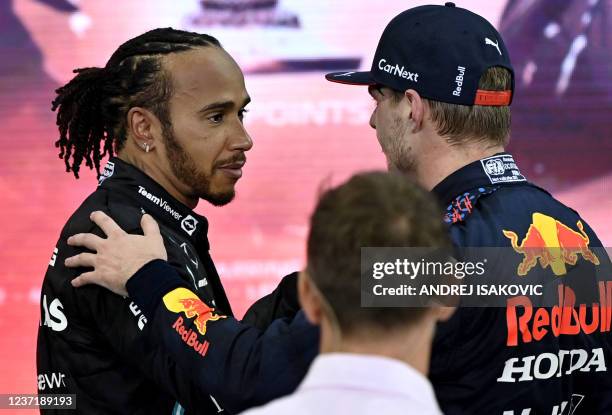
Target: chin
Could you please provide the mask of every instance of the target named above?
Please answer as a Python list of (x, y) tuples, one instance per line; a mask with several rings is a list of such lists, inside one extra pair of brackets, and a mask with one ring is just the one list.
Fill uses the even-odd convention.
[(223, 206), (229, 203), (234, 199), (235, 195), (235, 191), (233, 188), (230, 190), (215, 192), (210, 191), (200, 195), (201, 199), (205, 200), (215, 206)]

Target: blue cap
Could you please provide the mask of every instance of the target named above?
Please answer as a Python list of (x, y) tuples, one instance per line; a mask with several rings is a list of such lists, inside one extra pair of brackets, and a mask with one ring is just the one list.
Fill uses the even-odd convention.
[[(511, 103), (514, 86), (514, 74), (508, 51), (498, 31), (483, 17), (449, 2), (445, 6), (429, 5), (412, 8), (401, 13), (391, 20), (384, 30), (375, 53), (371, 70), (367, 72), (336, 72), (325, 75), (328, 81), (356, 85), (371, 85), (380, 84), (399, 91), (414, 89), (422, 96), (432, 100), (454, 104), (467, 105), (507, 105)], [(477, 88), (481, 76), (487, 69), (498, 65), (507, 69), (512, 73), (512, 88), (506, 91), (484, 91)]]

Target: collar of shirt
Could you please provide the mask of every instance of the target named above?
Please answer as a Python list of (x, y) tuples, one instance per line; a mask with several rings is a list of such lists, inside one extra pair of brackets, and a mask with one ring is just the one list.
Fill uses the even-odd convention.
[(195, 244), (199, 244), (208, 251), (209, 243), (207, 238), (208, 222), (206, 218), (197, 214), (172, 196), (156, 182), (142, 171), (114, 156), (107, 163), (99, 180), (99, 186), (121, 194), (122, 196), (134, 201), (144, 213), (149, 213), (158, 221), (188, 237)]
[(379, 396), (390, 396), (403, 397), (420, 403), (423, 408), (430, 408), (432, 413), (441, 413), (430, 382), (425, 376), (407, 364), (395, 359), (380, 356), (344, 353), (324, 353), (316, 357), (299, 389), (303, 391), (310, 390), (325, 389), (361, 391), (365, 393), (373, 393)]
[(527, 182), (526, 178), (522, 175), (511, 154), (507, 153), (498, 153), (492, 156), (471, 163), (459, 169), (448, 176), (432, 189), (432, 192), (444, 206), (450, 203), (459, 196), (473, 189), (482, 189), (481, 194), (487, 189), (494, 187), (519, 184)]

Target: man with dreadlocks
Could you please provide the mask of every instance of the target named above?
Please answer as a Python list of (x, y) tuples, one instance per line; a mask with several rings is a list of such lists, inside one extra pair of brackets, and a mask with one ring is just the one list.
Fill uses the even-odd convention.
[[(282, 284), (276, 292), (258, 302), (247, 314), (252, 325), (242, 324), (232, 319), (232, 312), (209, 252), (206, 218), (193, 212), (200, 198), (220, 207), (231, 201), (246, 160), (245, 154), (253, 144), (243, 125), (243, 118), (249, 99), (240, 68), (214, 37), (167, 28), (149, 31), (121, 45), (103, 68), (82, 68), (68, 84), (57, 90), (57, 97), (53, 103), (60, 137), (56, 144), (68, 170), (77, 177), (82, 163), (98, 172), (99, 186), (76, 211), (63, 229), (43, 282), (37, 354), (39, 394), (75, 394), (77, 412), (88, 414), (159, 414), (184, 413), (183, 407), (203, 413), (222, 413), (224, 407), (240, 409), (259, 403), (262, 395), (251, 390), (262, 385), (249, 380), (266, 372), (259, 367), (259, 346), (269, 338), (278, 339), (278, 323), (264, 334), (254, 327), (265, 328), (277, 316), (293, 316), (299, 306), (280, 299), (291, 298), (282, 288), (296, 284)], [(67, 244), (68, 236), (78, 232), (103, 233), (89, 220), (93, 211), (104, 211), (130, 233), (141, 233), (141, 219), (151, 214), (159, 224), (169, 261), (187, 284), (206, 304), (192, 294), (181, 291), (169, 298), (166, 306), (176, 312), (175, 333), (183, 339), (183, 348), (175, 353), (196, 353), (204, 360), (209, 348), (222, 347), (212, 341), (196, 341), (197, 335), (186, 331), (186, 320), (196, 318), (199, 331), (203, 334), (220, 320), (230, 323), (229, 335), (221, 340), (229, 342), (233, 355), (232, 362), (210, 361), (212, 377), (210, 395), (220, 396), (219, 401), (182, 381), (173, 356), (153, 348), (147, 340), (147, 320), (141, 309), (128, 299), (94, 286), (79, 290), (72, 288), (71, 280), (82, 271), (65, 267), (64, 259), (76, 254), (91, 255)], [(295, 362), (303, 375), (312, 356), (298, 353)], [(100, 176), (100, 161), (107, 155), (111, 157)], [(291, 391), (271, 391), (271, 397)], [(274, 353), (274, 345), (264, 349)], [(217, 374), (222, 364), (223, 375)], [(227, 379), (240, 380), (230, 384)]]

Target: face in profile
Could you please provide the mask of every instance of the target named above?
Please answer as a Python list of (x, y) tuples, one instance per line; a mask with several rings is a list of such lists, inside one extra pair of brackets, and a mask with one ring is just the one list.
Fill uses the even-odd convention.
[(392, 90), (384, 86), (376, 85), (368, 87), (368, 92), (374, 100), (376, 105), (370, 119), (370, 126), (376, 130), (377, 138), (387, 161), (388, 169), (392, 171), (398, 171), (405, 174), (410, 174), (414, 172), (415, 168), (415, 162), (408, 136), (409, 124), (403, 106), (394, 98)]
[(235, 185), (242, 175), (242, 169), (246, 161), (245, 153), (252, 148), (252, 140), (244, 128), (243, 121), (246, 106), (250, 100), (246, 90), (243, 75), (239, 67), (224, 50), (214, 47), (204, 47), (170, 55), (164, 62), (164, 68), (172, 79), (173, 93), (169, 103), (169, 113), (170, 125), (164, 125), (163, 130), (167, 167), (186, 195), (190, 197), (204, 199), (217, 206), (229, 203), (235, 195)]

